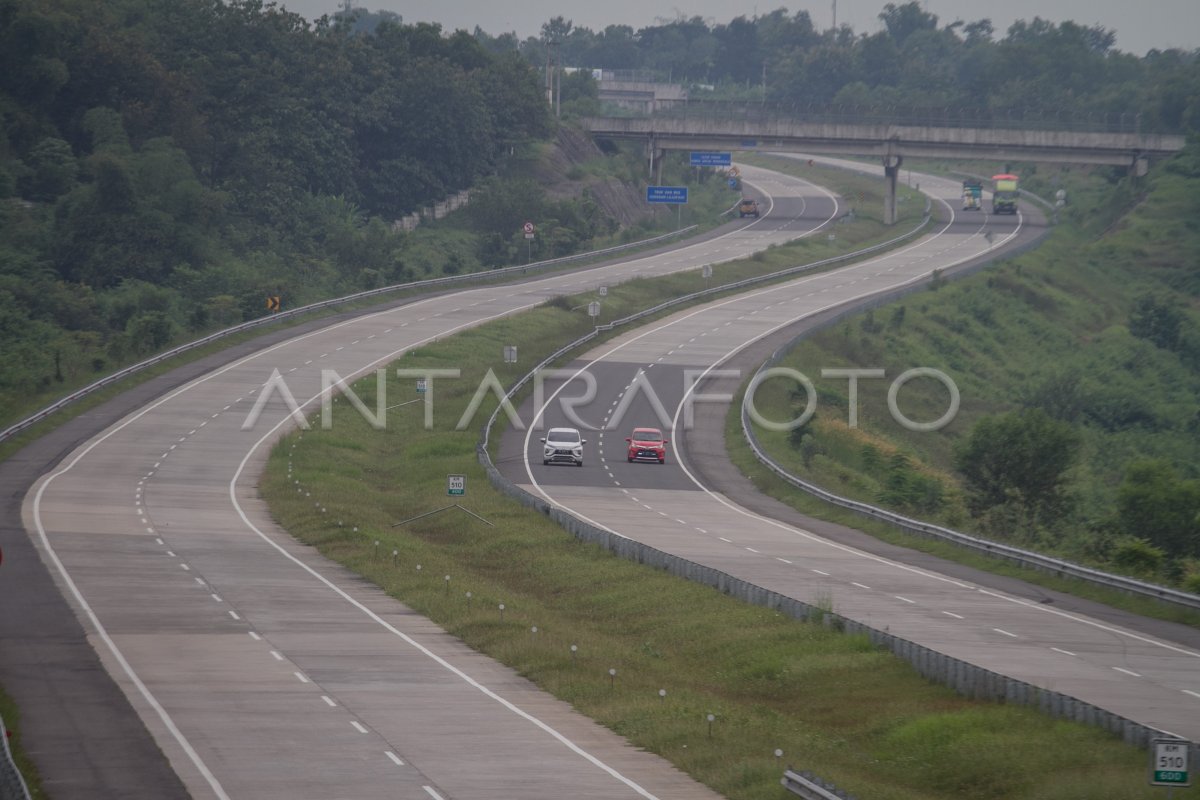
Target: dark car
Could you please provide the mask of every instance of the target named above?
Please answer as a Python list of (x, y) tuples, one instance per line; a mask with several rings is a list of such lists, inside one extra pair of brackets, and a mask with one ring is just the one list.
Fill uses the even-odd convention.
[(625, 438), (628, 445), (627, 460), (631, 462), (638, 461), (653, 461), (661, 464), (665, 462), (665, 446), (670, 442), (664, 439), (661, 431), (656, 428), (634, 428), (631, 437)]

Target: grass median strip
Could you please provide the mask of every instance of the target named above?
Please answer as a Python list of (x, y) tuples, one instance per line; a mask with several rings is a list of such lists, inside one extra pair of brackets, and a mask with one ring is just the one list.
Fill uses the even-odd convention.
[[(260, 486), (275, 516), (290, 533), (364, 576), (479, 651), (497, 659), (586, 714), (730, 798), (776, 797), (784, 765), (808, 770), (863, 798), (1152, 798), (1145, 781), (1145, 754), (1096, 729), (1049, 719), (1027, 709), (969, 701), (921, 678), (906, 665), (857, 636), (847, 636), (732, 599), (718, 592), (617, 558), (597, 547), (576, 541), (546, 518), (493, 491), (475, 457), (479, 426), (495, 404), (490, 397), (462, 430), (454, 430), (488, 368), (507, 385), (557, 345), (590, 329), (591, 321), (572, 308), (589, 298), (582, 296), (468, 331), (404, 356), (394, 367), (458, 367), (463, 377), (439, 382), (433, 427), (425, 430), (421, 403), (389, 411), (384, 430), (376, 430), (345, 400), (335, 403), (332, 427), (290, 435), (274, 448)], [(680, 293), (680, 282), (699, 280), (692, 274), (612, 286), (604, 303), (616, 316)], [(495, 526), (491, 527), (453, 509), (393, 528), (394, 523), (449, 505), (454, 499)], [(466, 495), (447, 499), (448, 474), (466, 475)], [(764, 269), (788, 247), (728, 269)], [(503, 345), (517, 345), (523, 365), (499, 363)], [(375, 376), (354, 384), (358, 397), (375, 397)], [(809, 602), (822, 605), (822, 588), (816, 583)], [(390, 381), (389, 406), (404, 400)]]

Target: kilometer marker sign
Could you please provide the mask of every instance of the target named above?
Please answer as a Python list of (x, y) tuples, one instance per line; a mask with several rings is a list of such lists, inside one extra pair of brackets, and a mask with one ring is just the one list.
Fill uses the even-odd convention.
[(1189, 760), (1190, 742), (1177, 739), (1156, 739), (1152, 741), (1151, 785), (1174, 787), (1185, 787), (1190, 786)]

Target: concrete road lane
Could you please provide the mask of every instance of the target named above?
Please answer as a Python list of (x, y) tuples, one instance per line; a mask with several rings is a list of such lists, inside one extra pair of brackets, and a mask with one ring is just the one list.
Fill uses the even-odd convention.
[[(328, 387), (323, 369), (350, 380), (436, 338), (537, 305), (547, 298), (644, 275), (664, 274), (729, 259), (818, 230), (839, 213), (836, 199), (802, 181), (748, 168), (744, 175), (779, 212), (733, 225), (706, 242), (617, 264), (506, 286), (477, 289), (417, 301), (348, 319), (279, 341), (173, 389), (92, 437), (35, 485), (23, 506), (23, 521), (105, 667), (193, 797), (352, 797), (695, 798), (711, 794), (663, 761), (637, 750), (490, 660), (482, 658), (403, 606), (297, 543), (276, 527), (254, 488), (267, 452), (297, 422), (287, 397), (311, 413)], [(94, 771), (34, 748), (42, 773), (55, 782), (57, 799), (112, 794)], [(90, 757), (106, 757), (99, 743)]]

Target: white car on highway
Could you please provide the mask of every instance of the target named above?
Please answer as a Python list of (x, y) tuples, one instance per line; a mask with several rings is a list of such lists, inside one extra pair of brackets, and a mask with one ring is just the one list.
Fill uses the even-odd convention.
[(587, 441), (581, 437), (580, 430), (573, 428), (551, 428), (545, 437), (540, 440), (544, 444), (543, 453), (543, 464), (560, 463), (574, 464), (581, 467), (583, 463), (583, 446)]

